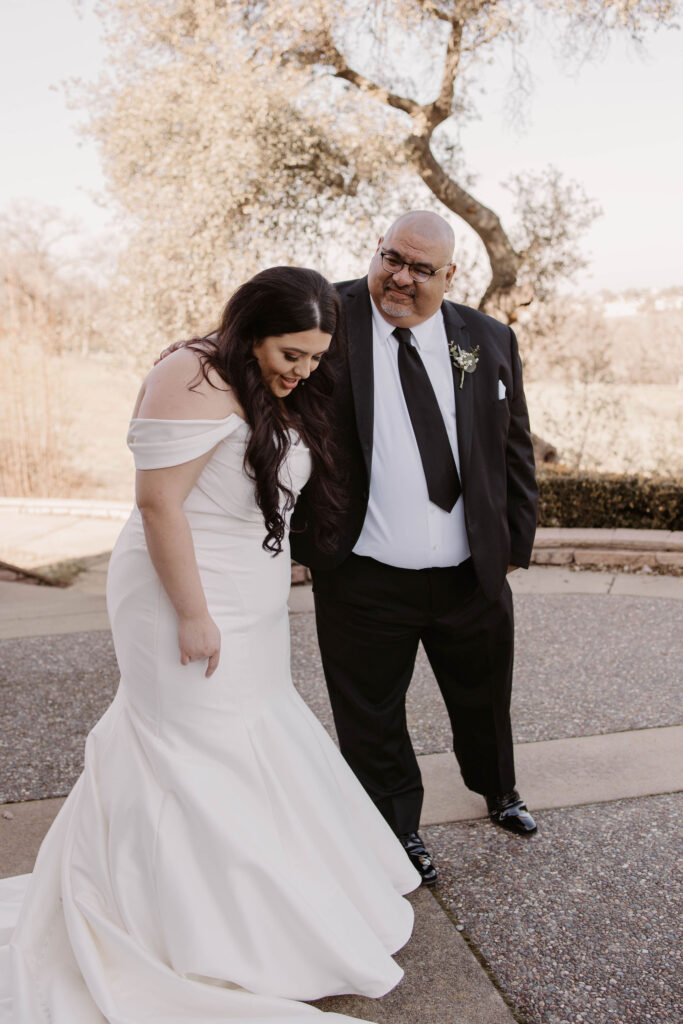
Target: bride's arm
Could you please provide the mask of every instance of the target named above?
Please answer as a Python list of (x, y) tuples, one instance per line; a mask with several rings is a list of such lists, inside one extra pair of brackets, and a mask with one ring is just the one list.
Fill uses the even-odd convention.
[(136, 474), (136, 500), (141, 513), (149, 555), (161, 582), (178, 616), (178, 637), (181, 664), (208, 658), (206, 677), (211, 676), (218, 665), (220, 650), (220, 633), (209, 613), (198, 569), (190, 528), (182, 507), (186, 498), (211, 455), (211, 451), (204, 456), (181, 465), (163, 469), (138, 470)]
[[(184, 502), (212, 454), (213, 450), (192, 461), (168, 468), (136, 471), (136, 501), (141, 513), (149, 554), (162, 584), (178, 616), (178, 633), (181, 664), (208, 658), (206, 677), (212, 675), (218, 664), (220, 652), (220, 633), (209, 613), (199, 574), (190, 528), (183, 510)], [(171, 419), (222, 418), (239, 409), (232, 392), (211, 387), (205, 380), (192, 392), (186, 386), (196, 378), (198, 363), (193, 353), (185, 351), (168, 358), (151, 372), (142, 388), (135, 412), (138, 418)]]

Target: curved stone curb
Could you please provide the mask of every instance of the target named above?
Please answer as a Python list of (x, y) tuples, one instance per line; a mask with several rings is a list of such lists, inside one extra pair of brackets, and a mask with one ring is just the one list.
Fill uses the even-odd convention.
[(641, 530), (624, 528), (606, 529), (538, 528), (531, 562), (536, 565), (575, 566), (583, 568), (604, 568), (647, 569), (676, 574), (683, 571), (683, 531)]
[[(615, 801), (683, 790), (683, 726), (678, 725), (515, 744), (515, 760), (520, 791), (533, 811)], [(422, 825), (486, 818), (484, 799), (464, 787), (453, 753), (445, 752), (418, 756), (425, 788), (425, 800), (422, 815)]]

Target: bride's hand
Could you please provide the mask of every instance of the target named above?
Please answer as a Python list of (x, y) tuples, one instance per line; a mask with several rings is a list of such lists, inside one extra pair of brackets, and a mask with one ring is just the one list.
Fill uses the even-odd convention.
[(219, 630), (208, 612), (201, 616), (183, 619), (179, 619), (178, 634), (181, 664), (186, 665), (193, 661), (208, 659), (208, 666), (205, 674), (207, 678), (214, 673), (219, 663), (221, 639)]

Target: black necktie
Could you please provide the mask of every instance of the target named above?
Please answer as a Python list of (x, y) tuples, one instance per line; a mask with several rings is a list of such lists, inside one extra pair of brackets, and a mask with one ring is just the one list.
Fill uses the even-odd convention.
[(409, 329), (397, 327), (393, 332), (398, 341), (398, 369), (404, 396), (416, 439), (425, 475), (430, 501), (446, 511), (451, 511), (461, 493), (461, 486), (448, 436), (435, 393), (419, 354), (410, 341), (411, 333)]

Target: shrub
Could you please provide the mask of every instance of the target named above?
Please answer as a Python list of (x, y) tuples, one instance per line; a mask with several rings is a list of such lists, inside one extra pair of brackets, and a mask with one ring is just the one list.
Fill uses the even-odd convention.
[(683, 530), (683, 481), (668, 478), (582, 472), (573, 472), (557, 467), (550, 468), (542, 467), (538, 475), (540, 495), (538, 525), (548, 527), (604, 528), (626, 528)]

